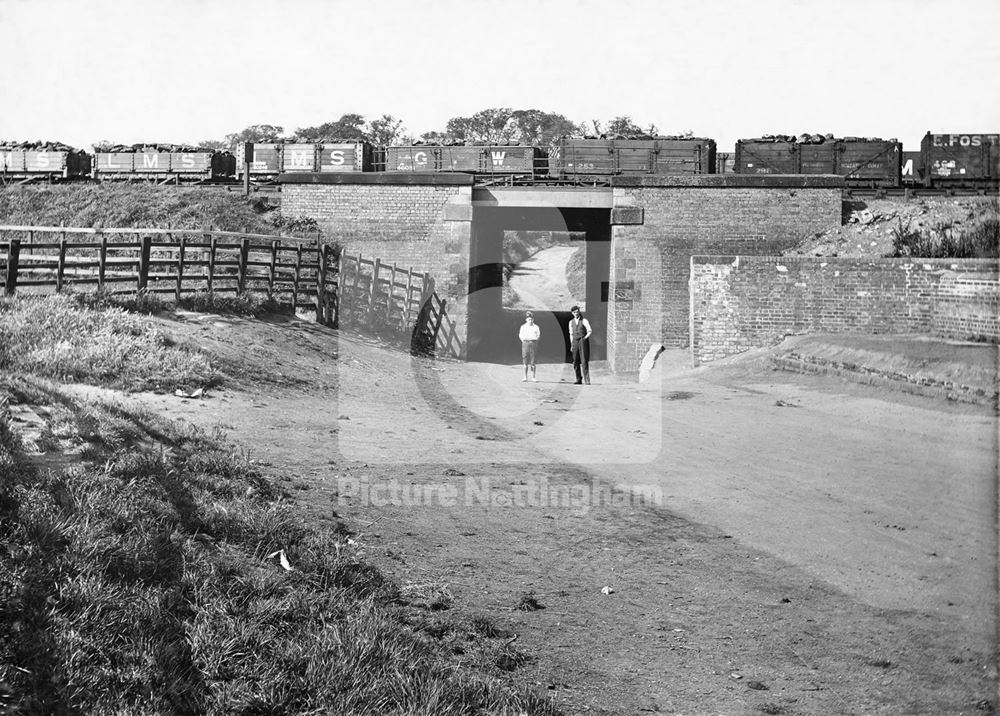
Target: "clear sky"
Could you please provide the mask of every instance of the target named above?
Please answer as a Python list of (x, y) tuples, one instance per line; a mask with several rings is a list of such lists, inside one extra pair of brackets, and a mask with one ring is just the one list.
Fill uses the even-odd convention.
[(373, 0), (0, 0), (0, 34), (5, 60), (0, 75), (0, 140), (53, 140), (88, 149), (96, 141), (193, 143), (223, 137), (254, 123), (277, 124), (289, 131), (333, 120), (350, 111), (372, 118), (387, 112), (403, 120), (410, 135), (443, 128), (449, 118), (497, 106), (558, 112), (577, 122), (629, 114), (639, 125), (655, 124), (662, 133), (692, 132), (717, 139), (720, 151), (731, 151), (736, 139), (771, 133), (810, 133), (897, 138), (914, 150), (925, 132), (1000, 132), (1000, 0)]

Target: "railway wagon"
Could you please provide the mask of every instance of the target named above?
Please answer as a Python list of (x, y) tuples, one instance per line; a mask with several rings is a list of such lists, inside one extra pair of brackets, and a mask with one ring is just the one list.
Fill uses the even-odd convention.
[(251, 180), (266, 181), (274, 180), (282, 171), (282, 143), (270, 143), (250, 143), (251, 155), (248, 168), (245, 153), (245, 143), (238, 143), (236, 149), (236, 174), (241, 180), (248, 170)]
[(384, 170), (390, 171), (435, 172), (460, 172), (481, 174), (532, 175), (545, 173), (545, 154), (539, 147), (519, 145), (404, 145), (384, 147)]
[(1000, 177), (1000, 134), (992, 133), (970, 134), (935, 134), (928, 132), (921, 142), (919, 173), (924, 186), (938, 188), (976, 187), (981, 188), (997, 188)]
[(859, 187), (896, 187), (900, 185), (900, 172), (903, 146), (896, 140), (869, 139), (856, 137), (836, 138), (829, 134), (791, 136), (770, 134), (760, 138), (738, 140), (735, 149), (734, 172), (744, 174), (833, 174), (843, 176), (848, 186)]
[(883, 188), (893, 188), (901, 186), (902, 144), (894, 139), (885, 140), (846, 137), (838, 141), (836, 173), (845, 177), (846, 185), (854, 187)]
[(710, 138), (661, 137), (642, 139), (615, 139), (575, 138), (563, 137), (556, 144), (549, 156), (550, 175), (560, 178), (571, 178), (575, 176), (598, 176), (655, 174), (660, 175), (708, 174), (716, 172), (716, 142)]
[(282, 173), (313, 173), (358, 172), (372, 171), (374, 151), (373, 146), (366, 141), (351, 142), (307, 143), (287, 143), (280, 146), (280, 165)]
[(115, 147), (94, 153), (93, 179), (100, 181), (134, 181), (138, 180), (161, 183), (204, 182), (222, 181), (233, 178), (235, 170), (234, 159), (230, 153), (176, 145), (136, 145), (131, 147)]
[(0, 180), (4, 183), (25, 183), (43, 181), (48, 182), (89, 177), (91, 173), (91, 156), (81, 150), (58, 144), (22, 144), (6, 143), (0, 145)]

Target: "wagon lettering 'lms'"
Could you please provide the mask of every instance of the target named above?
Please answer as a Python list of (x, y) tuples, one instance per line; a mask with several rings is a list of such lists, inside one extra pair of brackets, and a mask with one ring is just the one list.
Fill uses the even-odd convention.
[(312, 162), (309, 153), (301, 151), (293, 151), (288, 153), (290, 158), (289, 164), (294, 167), (308, 167), (312, 165)]
[(332, 150), (330, 154), (331, 161), (331, 165), (340, 166), (345, 164), (344, 150)]
[(968, 147), (969, 146), (977, 147), (981, 146), (985, 143), (997, 144), (1000, 135), (992, 134), (982, 135), (978, 134), (972, 135), (953, 135), (933, 135), (933, 144), (935, 147), (956, 146)]

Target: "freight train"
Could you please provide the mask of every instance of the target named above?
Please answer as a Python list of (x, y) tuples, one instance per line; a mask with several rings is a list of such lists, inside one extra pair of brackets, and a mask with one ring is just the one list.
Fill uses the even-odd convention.
[(364, 140), (315, 143), (249, 143), (238, 146), (236, 154), (180, 145), (133, 145), (104, 148), (91, 154), (59, 144), (0, 144), (0, 179), (4, 184), (81, 179), (164, 183), (225, 184), (248, 179), (256, 183), (276, 182), (281, 174), (360, 172), (461, 172), (475, 175), (479, 181), (564, 182), (604, 182), (615, 176), (731, 173), (761, 175), (833, 174), (843, 176), (849, 188), (889, 189), (907, 187), (997, 191), (1000, 174), (1000, 133), (963, 134), (926, 134), (918, 151), (904, 151), (900, 141), (827, 135), (773, 135), (736, 141), (735, 153), (718, 153), (715, 140), (697, 137), (561, 138), (548, 148), (511, 144), (374, 146)]

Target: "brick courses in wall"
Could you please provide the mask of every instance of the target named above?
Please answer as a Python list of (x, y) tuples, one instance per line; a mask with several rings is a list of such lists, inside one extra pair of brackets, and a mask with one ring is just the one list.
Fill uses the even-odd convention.
[(685, 183), (675, 178), (673, 186), (624, 186), (614, 188), (614, 209), (641, 208), (643, 223), (612, 226), (611, 284), (608, 321), (609, 362), (615, 372), (636, 373), (643, 356), (653, 344), (683, 347), (689, 345), (689, 287), (691, 255), (708, 254), (775, 254), (798, 243), (802, 239), (841, 224), (842, 194), (839, 182), (819, 180), (816, 187), (799, 177), (796, 186), (783, 186), (779, 176), (752, 186), (742, 186), (730, 177), (705, 176)]
[(691, 258), (690, 328), (692, 357), (696, 365), (781, 341), (786, 335), (819, 332), (915, 333), (962, 339), (1000, 339), (1000, 271), (996, 260), (916, 259), (871, 259), (745, 256), (695, 256)]
[(386, 184), (360, 184), (344, 183), (328, 184), (288, 183), (282, 185), (281, 210), (288, 217), (314, 217), (328, 242), (340, 244), (346, 252), (380, 259), (383, 263), (428, 273), (434, 279), (437, 294), (446, 301), (448, 320), (445, 331), (450, 338), (447, 352), (456, 357), (465, 357), (469, 253), (471, 237), (472, 187), (456, 185)]

